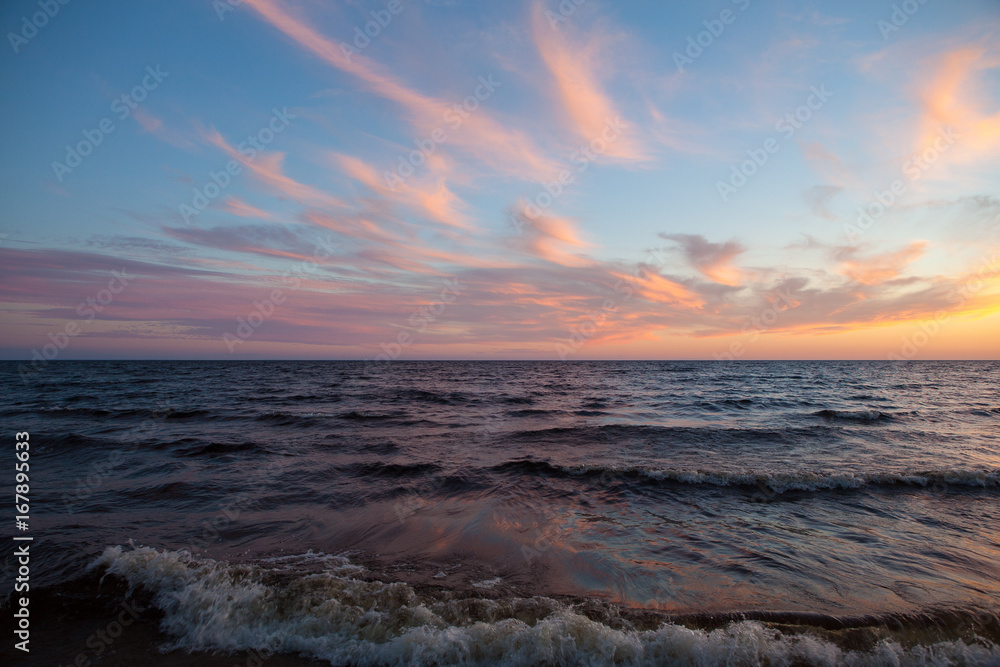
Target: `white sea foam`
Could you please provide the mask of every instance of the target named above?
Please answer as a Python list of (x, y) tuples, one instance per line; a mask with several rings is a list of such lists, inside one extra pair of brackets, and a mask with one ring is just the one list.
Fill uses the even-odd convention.
[(319, 565), (326, 571), (341, 574), (354, 574), (366, 571), (363, 566), (351, 563), (345, 555), (335, 555), (318, 552), (314, 552), (310, 549), (304, 553), (270, 557), (260, 559), (260, 563), (265, 563), (271, 568), (293, 570), (305, 566), (312, 566)]
[(492, 579), (476, 582), (471, 585), (478, 588), (492, 588), (503, 582), (501, 577), (497, 577)]
[(407, 584), (360, 580), (348, 572), (320, 572), (277, 583), (264, 583), (266, 568), (193, 558), (184, 552), (159, 551), (146, 547), (128, 550), (108, 547), (94, 565), (154, 594), (154, 604), (164, 612), (162, 629), (174, 638), (174, 646), (190, 650), (267, 650), (301, 653), (338, 664), (375, 665), (766, 665), (810, 664), (815, 665), (1000, 665), (1000, 647), (958, 641), (906, 648), (885, 639), (870, 652), (849, 652), (809, 634), (783, 634), (758, 622), (741, 621), (710, 632), (667, 623), (655, 630), (641, 631), (611, 628), (575, 612), (573, 607), (544, 597), (508, 600), (473, 599), (438, 601), (423, 599)]

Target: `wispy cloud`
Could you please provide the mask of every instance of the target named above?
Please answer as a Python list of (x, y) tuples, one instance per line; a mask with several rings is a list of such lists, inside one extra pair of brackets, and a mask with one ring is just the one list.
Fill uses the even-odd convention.
[(842, 270), (843, 274), (853, 281), (867, 285), (876, 285), (886, 283), (898, 277), (908, 265), (923, 255), (928, 245), (926, 241), (915, 241), (900, 250), (859, 258), (857, 249), (852, 247), (844, 248), (840, 254), (843, 259)]
[(961, 136), (960, 146), (953, 153), (955, 159), (974, 160), (994, 160), (1000, 147), (1000, 108), (989, 108), (991, 101), (983, 96), (980, 91), (989, 90), (988, 80), (995, 78), (1000, 67), (1000, 57), (994, 44), (990, 47), (964, 46), (948, 51), (938, 58), (920, 91), (923, 114), (916, 143), (916, 153), (935, 148), (942, 125), (956, 128)]
[[(607, 127), (621, 117), (621, 112), (600, 81), (601, 60), (608, 57), (608, 46), (605, 35), (595, 34), (577, 38), (583, 43), (578, 45), (571, 41), (570, 28), (554, 31), (545, 16), (546, 6), (539, 2), (534, 5), (532, 11), (533, 38), (544, 64), (555, 83), (558, 98), (578, 139), (588, 143), (600, 138)], [(611, 158), (628, 161), (640, 161), (648, 159), (648, 153), (635, 137), (627, 135), (609, 143), (603, 154)]]
[[(347, 58), (340, 46), (310, 27), (305, 21), (293, 16), (283, 4), (276, 0), (246, 0), (246, 4), (253, 8), (260, 16), (303, 48), (338, 70), (353, 76), (368, 90), (402, 107), (406, 112), (412, 125), (424, 136), (430, 135), (437, 129), (445, 127), (445, 115), (454, 103), (421, 93), (405, 84), (369, 58), (359, 54)], [(525, 133), (498, 122), (486, 109), (480, 108), (463, 120), (460, 130), (456, 130), (449, 135), (449, 144), (459, 147), (507, 175), (525, 178), (542, 178), (550, 176), (558, 167)]]
[(224, 210), (240, 217), (246, 217), (266, 219), (272, 218), (270, 214), (258, 208), (251, 205), (236, 197), (228, 197), (222, 204)]
[(298, 182), (283, 173), (282, 165), (285, 153), (275, 152), (258, 154), (252, 159), (228, 143), (217, 130), (213, 128), (205, 134), (205, 139), (245, 166), (258, 181), (271, 188), (274, 193), (291, 199), (305, 206), (313, 206), (331, 209), (339, 209), (345, 207), (345, 202), (318, 188)]
[(550, 215), (542, 215), (529, 219), (520, 213), (516, 213), (522, 232), (520, 245), (528, 254), (559, 265), (575, 267), (593, 265), (594, 262), (581, 253), (591, 245), (580, 238), (574, 224), (571, 220)]
[[(459, 211), (460, 200), (448, 187), (444, 178), (435, 176), (436, 168), (429, 168), (429, 176), (424, 178), (411, 178), (396, 184), (392, 189), (386, 183), (386, 179), (371, 165), (358, 158), (334, 153), (333, 158), (335, 164), (346, 174), (384, 198), (416, 211), (431, 220), (445, 225), (462, 229), (469, 229), (471, 225), (465, 215)], [(444, 159), (439, 156), (431, 156), (430, 160), (434, 164), (444, 163)]]

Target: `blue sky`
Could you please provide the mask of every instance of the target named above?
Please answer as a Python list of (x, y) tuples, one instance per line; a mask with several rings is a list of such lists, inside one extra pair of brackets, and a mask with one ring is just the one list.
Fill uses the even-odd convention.
[[(2, 6), (3, 158), (0, 162), (4, 271), (0, 352), (29, 360), (79, 316), (78, 305), (102, 290), (114, 269), (131, 266), (138, 278), (55, 354), (62, 356), (371, 358), (409, 331), (404, 357), (716, 357), (742, 342), (740, 357), (831, 356), (885, 358), (929, 321), (950, 320), (913, 357), (996, 357), (1000, 125), (1000, 6), (995, 2), (944, 2), (878, 3), (729, 2), (669, 4), (646, 2), (397, 2), (67, 2), (34, 32), (23, 27), (41, 10), (38, 3), (16, 0)], [(53, 166), (106, 119), (115, 127), (71, 172)], [(434, 305), (449, 278), (466, 287), (430, 324), (406, 325), (412, 310)], [(749, 344), (746, 324), (769, 307), (782, 286), (793, 304)], [(197, 215), (183, 208), (234, 160), (239, 171)], [(272, 288), (288, 297), (243, 338), (236, 331)], [(417, 140), (435, 149), (393, 189), (384, 176), (415, 150)], [(253, 160), (238, 152), (239, 143), (267, 128), (277, 110), (282, 126)], [(899, 192), (868, 229), (857, 229), (858, 207), (868, 207), (896, 181)], [(529, 207), (564, 170), (572, 177), (547, 207)], [(616, 118), (623, 129), (582, 162), (578, 150), (596, 140)], [(446, 110), (468, 99), (477, 107), (455, 128)], [(144, 99), (120, 118), (121, 100), (145, 80)], [(721, 191), (739, 168), (753, 173), (723, 197)], [(344, 50), (365, 27), (376, 35), (353, 52)], [(320, 262), (314, 252), (321, 238), (337, 250)], [(288, 273), (309, 267), (308, 279), (293, 288)], [(794, 133), (775, 124), (799, 112)], [(907, 174), (903, 166), (915, 155), (927, 161)], [(437, 130), (448, 139), (427, 143)]]

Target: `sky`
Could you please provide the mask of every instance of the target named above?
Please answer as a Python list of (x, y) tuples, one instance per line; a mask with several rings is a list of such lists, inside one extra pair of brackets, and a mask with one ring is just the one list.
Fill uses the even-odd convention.
[(0, 8), (0, 114), (0, 355), (36, 372), (55, 359), (107, 358), (198, 359), (998, 359), (1000, 345), (1000, 2), (980, 0), (887, 2), (516, 0), (509, 2), (458, 0), (182, 0), (168, 1), (7, 0)]

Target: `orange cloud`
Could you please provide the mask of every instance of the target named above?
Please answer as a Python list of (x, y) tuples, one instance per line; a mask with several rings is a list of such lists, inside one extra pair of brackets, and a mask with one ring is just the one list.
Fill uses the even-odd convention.
[(518, 212), (517, 216), (523, 237), (523, 247), (531, 254), (552, 263), (572, 267), (593, 265), (594, 261), (572, 250), (583, 250), (591, 245), (580, 239), (573, 222), (568, 219), (550, 215), (541, 215), (530, 219)]
[(680, 245), (686, 259), (692, 267), (713, 282), (729, 286), (736, 286), (740, 284), (743, 278), (743, 272), (731, 263), (740, 254), (744, 252), (745, 248), (737, 242), (713, 243), (699, 235), (679, 234), (659, 234), (661, 238), (675, 242)]
[(638, 295), (654, 304), (667, 304), (699, 309), (704, 306), (704, 299), (684, 285), (652, 271), (643, 271), (633, 276), (628, 276), (616, 274), (619, 278), (635, 286)]
[(986, 103), (975, 92), (991, 88), (984, 80), (997, 74), (994, 70), (1000, 69), (1000, 59), (982, 48), (964, 47), (945, 53), (940, 65), (929, 77), (929, 81), (920, 92), (923, 108), (923, 116), (917, 143), (919, 152), (932, 148), (943, 126), (950, 126), (956, 129), (960, 135), (960, 150), (956, 151), (956, 159), (964, 158), (970, 160), (995, 158), (1000, 145), (1000, 110), (985, 109)]
[(457, 210), (458, 198), (447, 186), (442, 178), (430, 183), (425, 179), (416, 183), (413, 178), (397, 183), (394, 188), (388, 187), (384, 179), (374, 167), (355, 157), (337, 154), (332, 157), (345, 174), (357, 180), (383, 197), (423, 212), (430, 219), (456, 228), (467, 229), (472, 228), (464, 216)]
[[(535, 44), (557, 87), (559, 98), (566, 110), (578, 136), (588, 143), (605, 135), (608, 127), (614, 124), (620, 113), (599, 83), (597, 73), (601, 43), (600, 38), (593, 38), (583, 49), (572, 46), (562, 31), (552, 29), (544, 15), (544, 6), (539, 2), (533, 9), (533, 33)], [(627, 136), (619, 136), (608, 142), (604, 154), (622, 160), (643, 160), (648, 157), (641, 146)]]
[(881, 254), (864, 259), (850, 259), (844, 262), (841, 268), (842, 274), (852, 280), (865, 285), (877, 285), (893, 279), (899, 276), (905, 267), (923, 255), (928, 244), (924, 241), (915, 241), (899, 251)]

